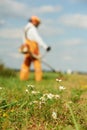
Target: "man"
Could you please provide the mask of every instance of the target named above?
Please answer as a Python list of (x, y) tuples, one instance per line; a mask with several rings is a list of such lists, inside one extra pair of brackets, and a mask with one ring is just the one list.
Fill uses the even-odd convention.
[[(21, 67), (20, 75), (20, 79), (23, 80), (28, 80), (30, 71), (30, 66), (32, 62), (34, 63), (35, 73), (35, 80), (37, 81), (41, 81), (42, 79), (42, 72), (41, 63), (39, 59), (32, 56), (33, 55), (34, 55), (38, 56), (39, 54), (39, 46), (42, 46), (46, 51), (50, 51), (51, 47), (47, 46), (43, 41), (39, 35), (37, 31), (37, 28), (40, 24), (40, 20), (37, 16), (33, 16), (29, 19), (29, 23), (26, 25), (24, 35), (24, 43), (26, 43), (26, 45), (27, 49), (24, 49), (25, 52), (24, 61)], [(27, 54), (27, 50), (29, 51)]]

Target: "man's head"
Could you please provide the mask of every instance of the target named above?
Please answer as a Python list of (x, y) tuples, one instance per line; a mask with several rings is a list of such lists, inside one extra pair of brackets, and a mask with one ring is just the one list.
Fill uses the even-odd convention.
[(36, 27), (38, 27), (41, 21), (40, 20), (37, 16), (33, 16), (29, 19), (29, 23), (30, 22)]

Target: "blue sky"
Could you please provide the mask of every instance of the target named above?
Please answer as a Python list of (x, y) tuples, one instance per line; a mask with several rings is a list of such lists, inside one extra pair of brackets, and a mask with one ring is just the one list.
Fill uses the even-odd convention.
[[(87, 20), (87, 0), (43, 0), (45, 1), (39, 0), (1, 0), (0, 3), (0, 61), (2, 61), (8, 67), (20, 69), (20, 67), (23, 61), (23, 55), (21, 55), (18, 51), (19, 46), (23, 43), (22, 39), (23, 31), (24, 28), (27, 23), (28, 19), (33, 15), (37, 15), (41, 19), (42, 23), (38, 29), (39, 33), (46, 44), (51, 46), (52, 49), (44, 58), (49, 64), (57, 70), (66, 71), (70, 69), (73, 71), (82, 71), (87, 72)], [(43, 69), (48, 69), (47, 67), (43, 65)], [(41, 49), (42, 53), (42, 55), (45, 51)]]

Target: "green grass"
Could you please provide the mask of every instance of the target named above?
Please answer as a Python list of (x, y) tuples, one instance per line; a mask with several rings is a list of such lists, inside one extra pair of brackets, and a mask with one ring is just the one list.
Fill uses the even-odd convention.
[[(73, 74), (69, 75), (60, 73), (44, 72), (43, 75), (43, 81), (39, 82), (34, 81), (34, 74), (35, 73), (31, 72), (30, 79), (27, 81), (20, 81), (19, 78), (19, 73), (16, 73), (10, 70), (10, 74), (9, 75), (7, 70), (4, 70), (4, 75), (2, 71), (2, 73), (0, 76), (0, 130), (87, 130), (87, 75)], [(62, 81), (60, 82), (56, 81), (56, 79), (62, 79)], [(61, 86), (65, 90), (61, 89), (60, 91)]]

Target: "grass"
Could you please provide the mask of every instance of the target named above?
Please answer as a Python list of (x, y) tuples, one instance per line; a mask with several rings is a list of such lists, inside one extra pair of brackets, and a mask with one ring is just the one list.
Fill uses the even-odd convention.
[[(10, 70), (10, 73), (5, 69), (3, 74), (0, 75), (0, 130), (87, 130), (87, 75), (75, 74), (67, 75), (69, 74), (56, 73), (48, 72), (44, 72), (43, 80), (40, 82), (35, 82), (34, 79), (34, 74), (32, 71), (31, 74), (30, 79), (27, 81), (20, 81), (19, 78), (19, 73), (14, 72)], [(62, 81), (59, 80), (61, 79)]]

